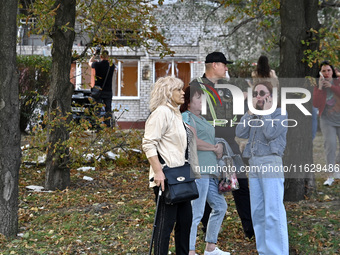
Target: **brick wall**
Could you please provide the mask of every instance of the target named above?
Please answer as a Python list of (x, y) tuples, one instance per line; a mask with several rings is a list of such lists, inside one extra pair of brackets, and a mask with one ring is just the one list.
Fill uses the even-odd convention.
[[(176, 52), (174, 57), (177, 61), (183, 59), (183, 61), (192, 60), (191, 68), (192, 78), (200, 76), (204, 73), (204, 61), (207, 54), (213, 51), (221, 51), (227, 54), (223, 41), (214, 39), (214, 32), (216, 28), (216, 24), (204, 24), (204, 20), (200, 19), (194, 15), (189, 19), (185, 5), (163, 5), (162, 11), (158, 11), (156, 15), (159, 19), (159, 28), (165, 35), (172, 50)], [(149, 101), (151, 89), (153, 82), (153, 62), (159, 59), (158, 53), (154, 54), (148, 54), (142, 49), (133, 52), (129, 47), (116, 48), (112, 47), (107, 49), (112, 57), (122, 58), (127, 57), (141, 60), (140, 61), (140, 98), (124, 100), (118, 99), (113, 99), (113, 107), (119, 111), (114, 113), (118, 117), (124, 109), (129, 109), (120, 116), (119, 122), (124, 122), (128, 124), (145, 121), (149, 114)], [(50, 55), (50, 47), (26, 46), (22, 46), (18, 48), (18, 54), (29, 55), (33, 54), (42, 55)], [(142, 70), (147, 64), (150, 68), (151, 72), (151, 77), (147, 80), (142, 80)], [(81, 53), (84, 47), (82, 46), (74, 46), (74, 50)], [(203, 29), (210, 31), (207, 35)], [(216, 30), (216, 34), (221, 32)], [(167, 59), (172, 60), (168, 56)]]

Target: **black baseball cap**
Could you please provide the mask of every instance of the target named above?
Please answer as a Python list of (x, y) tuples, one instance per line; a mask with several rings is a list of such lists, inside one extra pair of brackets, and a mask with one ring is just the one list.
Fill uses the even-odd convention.
[(234, 63), (231, 61), (227, 61), (226, 57), (225, 56), (222, 52), (213, 52), (209, 54), (206, 57), (205, 63), (210, 63), (217, 62), (215, 63), (220, 62), (226, 64), (230, 64)]

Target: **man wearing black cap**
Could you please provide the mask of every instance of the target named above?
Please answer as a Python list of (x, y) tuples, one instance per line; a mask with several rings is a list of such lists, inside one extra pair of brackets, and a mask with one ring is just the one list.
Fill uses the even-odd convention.
[[(206, 56), (205, 65), (205, 74), (201, 77), (197, 78), (190, 82), (190, 86), (204, 86), (205, 90), (209, 91), (211, 95), (215, 97), (216, 104), (210, 104), (207, 109), (207, 113), (204, 117), (209, 121), (216, 119), (228, 120), (227, 124), (219, 124), (215, 121), (215, 137), (225, 138), (235, 154), (241, 154), (239, 146), (235, 140), (235, 133), (236, 125), (230, 126), (231, 119), (235, 123), (243, 116), (233, 116), (232, 111), (232, 93), (227, 89), (216, 89), (219, 97), (210, 89), (215, 88), (215, 84), (227, 84), (231, 82), (226, 79), (226, 73), (228, 70), (227, 64), (232, 64), (233, 62), (227, 60), (224, 54), (220, 52), (212, 52)], [(239, 190), (232, 191), (238, 213), (241, 220), (246, 237), (251, 238), (254, 234), (251, 218), (250, 203), (248, 180), (244, 172), (237, 175), (240, 187)], [(205, 211), (202, 221), (205, 231), (211, 210), (210, 206), (207, 203)], [(222, 102), (222, 106), (219, 102), (220, 98)]]
[[(227, 84), (231, 82), (226, 79), (226, 73), (228, 70), (227, 64), (232, 64), (232, 61), (228, 61), (223, 53), (219, 52), (214, 52), (206, 55), (205, 66), (205, 72), (202, 77), (197, 78), (190, 82), (189, 86), (199, 86), (203, 85), (208, 92), (212, 95), (217, 103), (213, 105), (213, 110), (209, 105), (209, 109), (207, 109), (207, 115), (203, 116), (209, 121), (213, 121), (215, 119), (228, 120), (228, 124), (224, 123), (220, 125), (217, 123), (215, 123), (215, 136), (223, 138), (227, 141), (235, 153), (239, 153), (239, 147), (235, 140), (235, 130), (236, 126), (230, 127), (230, 120), (233, 119), (236, 123), (236, 116), (233, 116), (232, 111), (232, 95), (229, 89), (223, 89), (215, 88), (215, 84)], [(219, 96), (219, 99), (217, 96), (211, 89), (212, 88), (216, 90)], [(219, 102), (220, 98), (222, 102), (222, 106)]]

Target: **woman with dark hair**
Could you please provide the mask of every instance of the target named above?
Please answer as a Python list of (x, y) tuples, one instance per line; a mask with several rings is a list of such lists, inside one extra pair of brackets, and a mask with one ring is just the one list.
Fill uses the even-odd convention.
[(339, 167), (339, 162), (336, 162), (337, 140), (340, 140), (340, 80), (337, 76), (334, 67), (327, 61), (323, 61), (320, 65), (319, 72), (317, 76), (319, 79), (318, 86), (314, 87), (313, 100), (313, 106), (319, 108), (320, 124), (320, 128), (324, 138), (324, 145), (326, 157), (326, 161), (329, 173), (334, 173), (333, 175), (329, 174), (328, 178), (323, 184), (331, 186), (334, 181), (334, 177), (339, 178)]
[(274, 87), (278, 87), (279, 85), (278, 78), (274, 70), (270, 68), (268, 59), (266, 56), (262, 55), (258, 60), (256, 68), (256, 70), (251, 73), (251, 75), (253, 79), (253, 84), (256, 84), (261, 81), (267, 81), (271, 82)]
[(181, 109), (183, 120), (195, 134), (197, 145), (197, 152), (201, 177), (201, 179), (197, 179), (196, 182), (199, 193), (199, 198), (191, 201), (193, 217), (190, 234), (189, 255), (196, 255), (195, 248), (197, 233), (197, 228), (203, 216), (206, 202), (208, 202), (212, 210), (209, 219), (206, 232), (206, 245), (204, 253), (206, 255), (229, 255), (229, 252), (225, 252), (217, 248), (216, 245), (220, 228), (227, 209), (227, 204), (224, 195), (218, 193), (219, 174), (216, 170), (217, 162), (217, 158), (222, 158), (223, 148), (221, 144), (215, 145), (215, 129), (205, 118), (201, 116), (202, 100), (203, 90), (198, 86), (190, 86), (185, 89), (185, 94), (184, 103), (181, 107)]
[[(242, 117), (236, 128), (236, 136), (242, 138), (249, 139), (243, 152), (243, 158), (249, 158), (249, 182), (252, 220), (255, 233), (256, 245), (259, 254), (273, 254), (288, 255), (289, 251), (287, 221), (285, 208), (283, 203), (284, 191), (284, 176), (282, 159), (286, 144), (287, 127), (281, 124), (283, 120), (287, 119), (287, 114), (281, 115), (281, 110), (279, 102), (276, 109), (272, 114), (257, 116), (249, 111)], [(272, 95), (273, 87), (270, 82), (264, 81), (254, 85), (253, 91), (253, 109), (260, 110), (268, 110), (272, 108), (273, 104)]]

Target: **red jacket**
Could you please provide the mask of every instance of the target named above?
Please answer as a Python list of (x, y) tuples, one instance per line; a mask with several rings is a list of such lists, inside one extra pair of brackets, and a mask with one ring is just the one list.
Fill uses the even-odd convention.
[[(327, 90), (325, 89), (319, 90), (318, 86), (316, 86), (314, 87), (313, 98), (313, 106), (319, 109), (319, 115), (320, 117), (325, 107), (326, 103)], [(334, 95), (338, 97), (338, 100), (340, 100), (340, 80), (338, 79), (334, 79), (334, 83), (330, 88), (334, 94)]]

